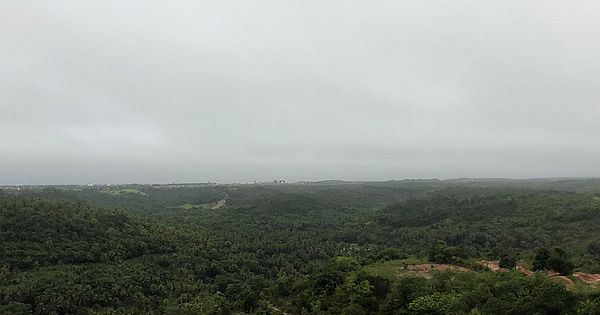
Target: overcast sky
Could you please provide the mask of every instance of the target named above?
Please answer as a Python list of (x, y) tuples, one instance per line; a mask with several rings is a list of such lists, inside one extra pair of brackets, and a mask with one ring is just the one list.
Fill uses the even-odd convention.
[(417, 178), (600, 176), (600, 1), (351, 1), (347, 0), (247, 1), (44, 1), (0, 0), (0, 184), (101, 183), (224, 182), (275, 179), (302, 180), (332, 179), (363, 180)]

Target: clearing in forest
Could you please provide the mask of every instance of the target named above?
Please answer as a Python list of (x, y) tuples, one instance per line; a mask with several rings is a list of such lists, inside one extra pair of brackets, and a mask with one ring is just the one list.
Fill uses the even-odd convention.
[(125, 188), (121, 189), (111, 189), (101, 190), (98, 192), (115, 196), (119, 196), (122, 194), (135, 194), (144, 196), (148, 196), (148, 194), (137, 189), (131, 188)]
[[(571, 276), (567, 276), (561, 275), (557, 272), (549, 270), (545, 273), (552, 279), (557, 280), (569, 286), (575, 285), (574, 279), (576, 278), (587, 284), (600, 284), (600, 274), (590, 274), (582, 272), (574, 272)], [(502, 272), (506, 272), (510, 270), (503, 268), (499, 267), (499, 261), (492, 261), (482, 260), (478, 263), (484, 266), (493, 271)], [(515, 270), (523, 274), (528, 276), (534, 274), (534, 271), (530, 270), (520, 264), (516, 266)]]
[[(434, 271), (450, 271), (467, 272), (472, 270), (466, 267), (453, 264), (430, 263), (416, 258), (410, 258), (408, 259), (379, 262), (364, 267), (365, 271), (371, 274), (391, 279), (406, 276), (415, 276), (427, 278), (431, 278)], [(572, 276), (565, 276), (553, 271), (547, 271), (546, 275), (552, 279), (560, 282), (570, 287), (576, 284), (573, 280), (578, 279), (587, 284), (600, 284), (600, 274), (590, 274), (582, 272), (574, 272)], [(505, 268), (501, 268), (498, 261), (479, 260), (479, 264), (494, 272), (508, 272), (509, 270)], [(514, 269), (527, 276), (533, 275), (534, 272), (520, 264)]]
[(178, 206), (177, 208), (186, 209), (184, 210), (197, 209), (210, 209), (214, 210), (219, 209), (225, 206), (226, 204), (226, 198), (216, 201), (218, 202), (200, 204), (196, 204), (188, 203)]
[(387, 278), (395, 278), (405, 276), (417, 276), (427, 278), (431, 278), (434, 271), (453, 271), (466, 272), (471, 270), (465, 267), (451, 264), (430, 263), (423, 260), (412, 258), (408, 259), (387, 261), (383, 262), (378, 262), (365, 267), (365, 271), (371, 274)]

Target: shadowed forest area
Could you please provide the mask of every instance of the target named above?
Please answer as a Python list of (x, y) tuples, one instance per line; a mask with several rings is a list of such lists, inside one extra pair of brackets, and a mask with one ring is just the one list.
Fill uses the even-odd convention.
[(295, 184), (249, 185), (199, 185), (37, 186), (0, 190), (0, 313), (9, 314), (600, 314), (600, 185), (600, 179), (551, 180), (414, 180), (360, 183), (335, 181)]

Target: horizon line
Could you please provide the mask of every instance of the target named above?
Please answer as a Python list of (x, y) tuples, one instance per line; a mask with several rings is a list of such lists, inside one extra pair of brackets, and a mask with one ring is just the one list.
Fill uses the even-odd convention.
[(27, 186), (31, 187), (42, 186), (108, 186), (112, 185), (119, 186), (135, 185), (146, 186), (160, 185), (164, 186), (173, 185), (249, 185), (272, 184), (291, 184), (314, 183), (332, 182), (353, 183), (370, 183), (400, 181), (455, 181), (478, 180), (483, 181), (487, 180), (492, 181), (524, 181), (547, 180), (581, 180), (600, 179), (600, 176), (549, 176), (547, 177), (524, 177), (520, 178), (516, 177), (463, 177), (441, 178), (417, 178), (387, 179), (363, 180), (327, 179), (286, 180), (282, 178), (278, 179), (245, 181), (217, 181), (179, 182), (175, 181), (171, 182), (148, 182), (144, 183), (134, 182), (124, 182), (84, 183), (68, 183), (20, 184), (0, 184), (0, 187), (22, 187)]

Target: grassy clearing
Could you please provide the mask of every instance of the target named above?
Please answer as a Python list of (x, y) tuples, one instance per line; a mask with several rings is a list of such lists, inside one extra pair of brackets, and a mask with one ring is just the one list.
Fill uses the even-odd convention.
[(198, 204), (186, 203), (177, 207), (177, 208), (186, 209), (184, 210), (199, 209), (208, 209), (210, 208), (212, 204)]
[(118, 196), (122, 194), (136, 194), (144, 196), (148, 196), (148, 194), (139, 190), (132, 188), (124, 188), (122, 189), (117, 189), (101, 190), (100, 193), (102, 193), (109, 194), (114, 196)]
[(386, 278), (391, 279), (396, 279), (402, 272), (407, 266), (414, 265), (423, 264), (427, 262), (425, 259), (411, 257), (404, 259), (398, 260), (394, 260), (379, 262), (369, 265), (364, 267), (363, 270), (369, 274)]
[(211, 209), (213, 210), (218, 209), (224, 207), (226, 203), (226, 199), (222, 199), (218, 201), (213, 203), (195, 204), (190, 203), (186, 203), (177, 207), (178, 208), (186, 210), (197, 209)]

